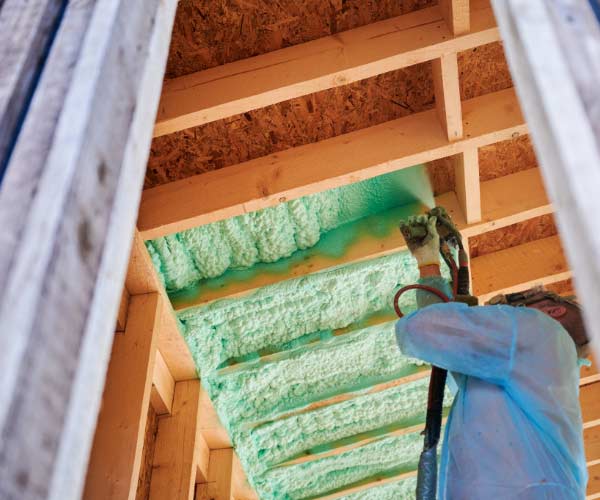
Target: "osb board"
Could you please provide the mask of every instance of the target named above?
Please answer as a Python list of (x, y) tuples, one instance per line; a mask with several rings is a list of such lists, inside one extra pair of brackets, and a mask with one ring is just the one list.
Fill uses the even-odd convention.
[(473, 258), (519, 245), (532, 241), (556, 235), (557, 231), (552, 214), (549, 214), (531, 219), (509, 226), (487, 232), (469, 239), (470, 254), (472, 259)]
[(435, 4), (437, 0), (379, 0), (375, 1), (351, 0), (181, 0), (177, 11), (166, 72), (166, 78), (172, 78), (301, 43), (414, 11)]
[(143, 445), (141, 466), (136, 494), (136, 500), (147, 500), (149, 496), (150, 485), (155, 445), (156, 441), (156, 436), (158, 428), (158, 417), (151, 404), (149, 407)]
[(471, 99), (475, 97), (509, 88), (513, 86), (511, 78), (501, 42), (495, 42), (458, 53), (458, 62), (460, 86), (461, 100)]
[[(486, 146), (479, 149), (479, 159), (480, 181), (482, 182), (532, 168), (538, 167), (534, 151), (529, 136), (519, 136), (519, 137)], [(454, 161), (452, 157), (447, 157), (428, 163), (427, 167), (433, 191), (435, 196), (455, 190), (455, 178)]]
[(155, 138), (152, 145), (146, 178), (145, 187), (151, 187), (204, 172), (225, 167), (290, 148), (322, 140), (432, 108), (434, 103), (431, 66), (428, 62), (376, 76), (344, 86), (315, 93), (165, 136)]
[(539, 166), (538, 164), (529, 135), (526, 135), (480, 148), (479, 155), (480, 181), (482, 182)]
[(446, 157), (430, 162), (426, 164), (434, 196), (455, 190), (455, 162), (454, 157)]

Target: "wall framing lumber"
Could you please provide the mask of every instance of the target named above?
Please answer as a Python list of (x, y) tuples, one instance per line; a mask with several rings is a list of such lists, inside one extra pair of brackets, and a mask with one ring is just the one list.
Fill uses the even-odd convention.
[(128, 310), (130, 297), (127, 290), (124, 286), (123, 288), (119, 308), (117, 316), (116, 327), (116, 332), (124, 332), (126, 327), (127, 318), (127, 314)]
[(460, 35), (469, 32), (470, 28), (470, 17), (469, 0), (440, 0), (440, 7), (447, 25), (454, 36)]
[(455, 191), (465, 218), (466, 222), (470, 224), (481, 221), (482, 217), (479, 175), (479, 169), (478, 150), (474, 148), (465, 151), (455, 157)]
[[(152, 387), (150, 399), (152, 405), (157, 415), (171, 414), (175, 382), (167, 366), (161, 353), (157, 349), (154, 368), (152, 378)], [(165, 313), (164, 307), (161, 312)]]
[(159, 350), (171, 375), (175, 382), (198, 378), (196, 368), (188, 348), (179, 330), (178, 324), (170, 302), (154, 268), (151, 259), (137, 229), (134, 234), (128, 269), (125, 284), (131, 295), (156, 292), (162, 295), (164, 311), (162, 315), (163, 323), (159, 331)]
[(94, 439), (83, 496), (87, 500), (111, 498), (115, 500), (122, 499), (134, 500), (138, 483), (151, 387), (156, 355), (157, 334), (161, 311), (160, 296), (156, 293), (134, 296), (131, 301), (129, 326), (124, 333), (115, 335), (107, 376), (102, 405)]
[[(151, 126), (156, 112), (176, 2), (172, 0), (136, 2), (121, 0), (103, 0), (96, 2), (68, 2), (10, 159), (0, 195), (0, 214), (11, 249), (2, 255), (0, 318), (5, 335), (0, 337), (0, 360), (4, 369), (0, 384), (0, 434), (5, 437), (0, 445), (0, 495), (26, 500), (79, 498), (83, 487), (85, 468), (93, 437), (126, 266), (128, 240), (132, 230), (152, 134)], [(71, 283), (64, 277), (78, 277)]]
[(220, 449), (211, 450), (209, 463), (207, 480), (201, 484), (197, 485), (195, 500), (231, 500), (233, 491), (232, 488), (234, 453), (232, 448)]
[[(200, 384), (199, 380), (179, 381), (175, 386), (174, 398), (171, 416), (160, 418), (156, 441), (149, 499), (154, 500), (162, 500), (168, 498), (172, 500), (192, 500), (198, 465), (197, 430)], [(206, 471), (205, 466), (201, 468)]]
[(589, 3), (584, 0), (559, 0), (552, 2), (537, 0), (493, 0), (493, 5), (502, 31), (507, 57), (528, 121), (531, 125), (533, 141), (545, 179), (549, 195), (556, 208), (558, 228), (563, 236), (566, 253), (573, 268), (578, 295), (582, 298), (584, 316), (597, 358), (600, 354), (600, 328), (597, 315), (600, 310), (600, 267), (598, 255), (600, 244), (591, 214), (600, 211), (600, 200), (597, 194), (600, 183), (600, 136), (598, 115), (599, 97), (597, 91), (600, 73), (597, 54), (600, 50), (600, 30)]
[(144, 239), (150, 239), (270, 206), (316, 192), (347, 184), (479, 147), (526, 133), (526, 128), (513, 89), (508, 89), (463, 102), (464, 139), (449, 143), (438, 121), (435, 110), (427, 111), (316, 143), (294, 148), (226, 168), (194, 176), (143, 191), (138, 227)]
[(311, 93), (346, 84), (411, 65), (435, 59), (447, 53), (461, 51), (500, 40), (489, 2), (474, 0), (472, 10), (472, 32), (454, 38), (444, 22), (440, 9), (436, 6), (320, 39), (166, 81), (161, 101), (154, 136), (164, 135)]
[(463, 137), (463, 128), (458, 69), (457, 54), (452, 52), (451, 54), (444, 54), (439, 58), (432, 61), (432, 72), (436, 104), (436, 108), (440, 122), (447, 135), (448, 140), (452, 142)]

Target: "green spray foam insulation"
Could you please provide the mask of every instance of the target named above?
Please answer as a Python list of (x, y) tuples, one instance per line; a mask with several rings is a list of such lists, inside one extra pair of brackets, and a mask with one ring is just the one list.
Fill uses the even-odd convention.
[(433, 206), (433, 198), (425, 167), (415, 166), (345, 186), (310, 195), (272, 207), (195, 228), (147, 242), (147, 246), (154, 263), (162, 278), (168, 292), (176, 292), (198, 284), (202, 280), (219, 277), (229, 270), (247, 269), (259, 263), (272, 263), (291, 256), (296, 252), (314, 247), (325, 233), (371, 215), (381, 213), (392, 208), (410, 205)]
[(361, 491), (348, 495), (339, 498), (339, 500), (415, 500), (416, 496), (415, 491), (416, 491), (417, 481), (416, 477), (411, 477), (406, 479)]
[[(204, 386), (230, 436), (251, 483), (262, 499), (307, 499), (354, 485), (415, 470), (423, 439), (417, 432), (386, 437), (386, 433), (411, 427), (424, 422), (428, 377), (374, 391), (371, 386), (393, 381), (426, 369), (422, 362), (402, 355), (397, 347), (392, 322), (372, 323), (390, 315), (393, 295), (400, 286), (417, 281), (418, 271), (412, 257), (404, 251), (391, 255), (331, 269), (264, 287), (249, 295), (188, 309), (178, 314), (181, 330), (194, 358)], [(374, 228), (382, 234), (396, 229), (398, 220), (433, 202), (423, 167), (409, 169), (300, 199), (263, 210), (149, 242), (148, 249), (166, 287), (170, 293), (247, 277), (267, 269), (284, 269), (294, 259), (304, 258), (309, 251), (342, 256), (348, 240), (362, 237), (360, 227)], [(385, 485), (381, 498), (402, 498), (410, 480)], [(407, 313), (415, 308), (414, 294), (405, 294), (400, 307)], [(309, 452), (314, 460), (293, 465), (282, 465)], [(345, 394), (344, 400), (321, 407), (319, 401)], [(353, 447), (332, 455), (324, 453), (348, 445)], [(370, 443), (358, 445), (367, 437)]]

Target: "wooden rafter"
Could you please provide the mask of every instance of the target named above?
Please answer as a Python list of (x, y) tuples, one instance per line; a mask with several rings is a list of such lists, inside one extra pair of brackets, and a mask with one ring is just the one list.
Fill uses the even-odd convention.
[(492, 11), (487, 1), (475, 0), (472, 7), (471, 33), (453, 37), (438, 6), (429, 8), (310, 42), (217, 67), (168, 81), (165, 85), (155, 129), (155, 136), (159, 136), (311, 93), (346, 84), (400, 68), (435, 59), (449, 53), (454, 53), (496, 41), (499, 37)]
[(527, 131), (513, 89), (508, 89), (463, 102), (464, 138), (450, 143), (441, 128), (435, 110), (423, 112), (316, 143), (294, 148), (226, 168), (198, 175), (143, 191), (138, 227), (144, 239), (154, 238), (270, 206), (305, 195), (362, 180), (395, 170), (459, 153), (523, 134)]

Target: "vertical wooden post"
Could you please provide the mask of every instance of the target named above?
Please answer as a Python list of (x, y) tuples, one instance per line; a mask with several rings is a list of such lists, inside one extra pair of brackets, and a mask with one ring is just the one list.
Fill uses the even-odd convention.
[(194, 493), (194, 488), (199, 468), (205, 479), (208, 475), (208, 450), (198, 431), (200, 384), (198, 380), (176, 382), (171, 416), (161, 418), (159, 422), (150, 488), (150, 500), (192, 500)]
[(481, 220), (481, 198), (480, 193), (479, 170), (478, 152), (477, 148), (472, 148), (460, 154), (455, 157), (455, 191), (464, 215), (466, 222), (470, 224)]
[(160, 322), (160, 296), (156, 293), (131, 297), (128, 326), (124, 333), (115, 335), (103, 399), (89, 465), (83, 497), (87, 500), (122, 499), (134, 500), (140, 468), (140, 463), (154, 368), (157, 342), (157, 326)]
[[(150, 399), (153, 407), (157, 415), (171, 414), (175, 382), (160, 351), (158, 349), (156, 353), (156, 358), (152, 380), (153, 384)], [(164, 315), (165, 309), (162, 310)]]
[(232, 485), (234, 458), (233, 448), (221, 449), (211, 450), (207, 482), (203, 484), (199, 484), (197, 488), (195, 500), (231, 500), (232, 496)]
[(460, 35), (470, 31), (470, 19), (469, 0), (440, 0), (440, 7), (441, 9), (449, 29), (454, 36)]
[(449, 141), (453, 141), (462, 138), (463, 134), (461, 101), (460, 95), (457, 57), (456, 53), (442, 55), (439, 59), (432, 60), (433, 78), (436, 106), (440, 122), (446, 133)]

